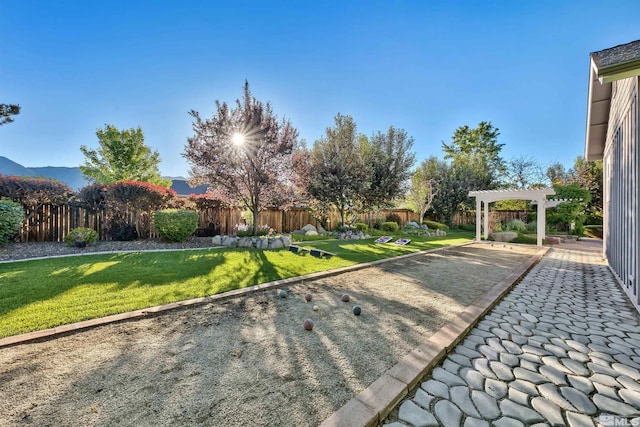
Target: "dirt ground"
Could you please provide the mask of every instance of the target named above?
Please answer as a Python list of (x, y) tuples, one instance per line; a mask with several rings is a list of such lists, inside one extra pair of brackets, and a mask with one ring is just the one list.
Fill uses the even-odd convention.
[[(36, 425), (41, 426), (315, 426), (376, 379), (468, 305), (501, 280), (536, 251), (536, 247), (471, 245), (417, 256), (331, 277), (289, 286), (287, 298), (280, 298), (276, 289), (268, 290), (219, 302), (172, 311), (151, 318), (109, 325), (46, 341), (0, 349), (0, 426)], [(307, 317), (315, 321), (314, 331), (305, 331), (302, 323)], [(362, 306), (362, 314), (356, 317), (351, 311), (354, 304)], [(313, 300), (307, 304), (303, 298), (306, 292), (313, 293)], [(350, 303), (340, 301), (343, 293), (351, 295)]]

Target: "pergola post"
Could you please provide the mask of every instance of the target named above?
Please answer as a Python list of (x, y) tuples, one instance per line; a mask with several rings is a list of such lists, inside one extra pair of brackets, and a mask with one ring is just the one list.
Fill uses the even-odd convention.
[(543, 240), (545, 238), (546, 226), (546, 197), (543, 199), (538, 199), (537, 202), (537, 246), (542, 246)]
[(489, 202), (485, 200), (484, 203), (484, 239), (487, 240), (489, 239)]
[(481, 240), (481, 213), (482, 215), (481, 208), (481, 202), (479, 198), (476, 198), (476, 242), (480, 242)]

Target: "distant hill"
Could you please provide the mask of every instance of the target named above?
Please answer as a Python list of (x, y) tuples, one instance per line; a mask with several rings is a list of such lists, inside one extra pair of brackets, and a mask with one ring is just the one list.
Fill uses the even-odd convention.
[(87, 185), (88, 182), (77, 167), (26, 167), (0, 155), (0, 174), (7, 175), (50, 178), (60, 181), (66, 184), (75, 191)]
[(5, 157), (0, 156), (0, 174), (4, 175), (27, 176), (34, 176), (34, 172), (27, 168)]
[[(52, 166), (42, 167), (26, 167), (0, 155), (0, 174), (8, 176), (14, 175), (21, 176), (51, 178), (62, 182), (66, 184), (75, 191), (89, 184), (78, 167), (56, 167)], [(188, 196), (191, 194), (204, 194), (208, 188), (205, 184), (192, 189), (187, 183), (185, 178), (179, 177), (172, 178), (172, 184), (171, 188), (179, 195), (184, 196)]]

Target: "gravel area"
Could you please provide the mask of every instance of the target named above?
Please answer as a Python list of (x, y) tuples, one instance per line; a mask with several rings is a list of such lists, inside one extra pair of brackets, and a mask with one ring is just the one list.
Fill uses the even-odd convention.
[(0, 245), (0, 261), (11, 261), (34, 258), (82, 254), (100, 252), (119, 252), (153, 250), (165, 250), (209, 248), (213, 246), (211, 237), (191, 237), (186, 242), (180, 243), (172, 243), (164, 242), (159, 239), (149, 239), (130, 241), (99, 241), (84, 248), (78, 248), (70, 246), (63, 242), (30, 242), (18, 243), (12, 242), (5, 245)]

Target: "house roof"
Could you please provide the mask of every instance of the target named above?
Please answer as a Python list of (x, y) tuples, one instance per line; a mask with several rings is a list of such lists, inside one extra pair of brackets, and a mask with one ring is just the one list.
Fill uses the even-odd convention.
[(611, 82), (622, 79), (640, 75), (640, 39), (629, 43), (591, 53), (587, 117), (587, 125), (585, 147), (585, 159), (590, 160), (602, 159), (604, 154), (611, 101), (612, 89)]

